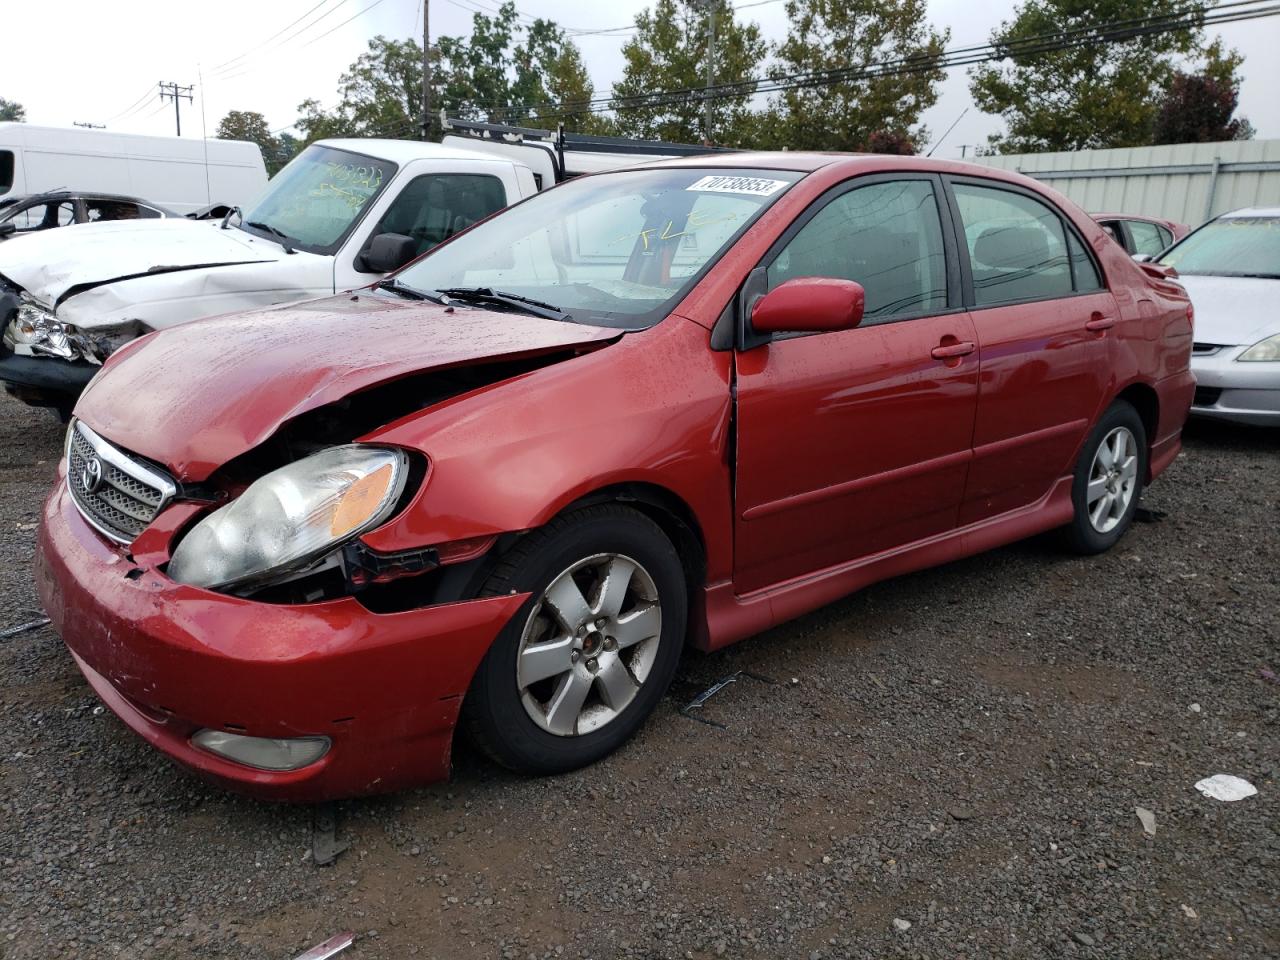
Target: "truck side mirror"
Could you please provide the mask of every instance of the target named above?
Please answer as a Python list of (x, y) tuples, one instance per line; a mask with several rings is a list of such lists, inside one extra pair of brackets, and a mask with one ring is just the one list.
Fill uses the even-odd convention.
[(417, 255), (418, 243), (415, 239), (406, 235), (394, 233), (384, 233), (374, 236), (359, 258), (359, 268), (364, 272), (383, 274), (389, 273), (405, 265)]

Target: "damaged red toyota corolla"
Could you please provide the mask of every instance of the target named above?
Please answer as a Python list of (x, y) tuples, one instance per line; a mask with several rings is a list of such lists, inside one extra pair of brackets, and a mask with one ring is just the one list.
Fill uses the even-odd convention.
[(518, 770), (551, 774), (599, 759), (625, 742), (660, 700), (686, 643), (710, 651), (876, 581), (1060, 526), (1075, 550), (1101, 552), (1124, 534), (1143, 488), (1174, 458), (1192, 394), (1190, 303), (1157, 268), (1135, 265), (1085, 214), (1031, 180), (987, 168), (906, 158), (739, 154), (662, 163), (576, 180), (499, 214), (438, 248), (374, 290), (164, 330), (117, 351), (80, 400), (39, 538), (39, 588), (46, 608), (93, 688), (130, 727), (180, 763), (233, 788), (282, 799), (320, 799), (397, 789), (445, 777), (458, 724), (496, 761)]

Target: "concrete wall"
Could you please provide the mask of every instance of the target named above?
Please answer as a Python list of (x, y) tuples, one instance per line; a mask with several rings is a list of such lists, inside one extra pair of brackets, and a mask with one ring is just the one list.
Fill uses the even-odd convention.
[(1280, 206), (1280, 140), (1259, 140), (982, 157), (975, 162), (1006, 169), (1013, 169), (1045, 182), (1090, 212), (1118, 212), (1162, 217), (1195, 226), (1220, 213), (1248, 206)]

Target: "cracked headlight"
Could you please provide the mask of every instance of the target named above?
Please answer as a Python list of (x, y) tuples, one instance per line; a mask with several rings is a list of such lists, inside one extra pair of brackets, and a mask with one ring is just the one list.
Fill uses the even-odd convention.
[(1253, 345), (1238, 357), (1238, 361), (1252, 362), (1265, 361), (1280, 361), (1280, 334), (1276, 334)]
[(307, 567), (342, 544), (387, 520), (399, 499), (408, 473), (408, 457), (401, 451), (355, 444), (332, 448), (277, 469), (251, 484), (241, 495), (197, 524), (175, 548), (167, 573), (175, 581), (210, 589), (265, 582)]
[(74, 360), (79, 354), (69, 339), (67, 330), (51, 311), (33, 303), (24, 302), (19, 307), (15, 315), (4, 330), (4, 345), (16, 354), (32, 356), (37, 355), (52, 355)]

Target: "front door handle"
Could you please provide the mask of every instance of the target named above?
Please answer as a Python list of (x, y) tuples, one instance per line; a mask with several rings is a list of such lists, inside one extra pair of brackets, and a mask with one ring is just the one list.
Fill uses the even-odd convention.
[(1113, 317), (1108, 317), (1095, 311), (1085, 325), (1085, 328), (1090, 331), (1097, 332), (1104, 331), (1113, 327), (1116, 321)]
[(931, 350), (931, 356), (938, 360), (948, 360), (957, 359), (973, 352), (977, 348), (973, 341), (954, 341), (940, 344)]

